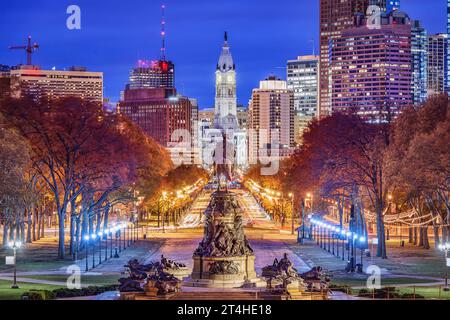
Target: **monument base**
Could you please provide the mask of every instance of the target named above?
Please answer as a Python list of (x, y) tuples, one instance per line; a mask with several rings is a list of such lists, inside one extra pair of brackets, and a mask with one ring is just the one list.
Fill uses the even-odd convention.
[(190, 278), (186, 279), (182, 285), (192, 287), (217, 288), (246, 288), (265, 287), (265, 282), (259, 278), (258, 278), (254, 268), (255, 256), (251, 255), (245, 255), (247, 256), (233, 257), (210, 257), (194, 256), (194, 267)]

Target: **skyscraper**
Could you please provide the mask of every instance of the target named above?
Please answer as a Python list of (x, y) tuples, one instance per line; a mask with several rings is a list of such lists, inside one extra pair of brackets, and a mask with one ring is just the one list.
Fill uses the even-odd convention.
[(333, 112), (353, 112), (358, 114), (369, 121), (380, 122), (389, 120), (399, 113), (404, 106), (411, 105), (413, 101), (412, 76), (411, 27), (408, 16), (395, 10), (383, 22), (379, 28), (370, 28), (365, 25), (343, 31), (342, 36), (333, 40), (331, 47), (332, 85), (332, 104)]
[(319, 93), (320, 97), (319, 104), (319, 115), (324, 116), (331, 113), (331, 94), (330, 70), (329, 59), (329, 41), (338, 38), (343, 30), (353, 27), (355, 23), (355, 16), (365, 14), (370, 0), (321, 0), (320, 3), (320, 82)]
[(237, 127), (237, 107), (236, 84), (236, 70), (228, 42), (228, 35), (225, 31), (224, 42), (216, 69), (216, 86), (215, 109), (215, 124), (217, 128), (226, 129), (230, 128), (232, 129)]
[(400, 8), (400, 0), (370, 0), (370, 5), (375, 5), (380, 7), (382, 13), (383, 12), (389, 13)]
[(187, 98), (178, 96), (175, 89), (163, 88), (148, 88), (146, 89), (126, 89), (124, 93), (124, 100), (119, 103), (118, 112), (127, 117), (135, 123), (150, 137), (163, 146), (169, 148), (174, 143), (178, 142), (177, 138), (173, 136), (176, 130), (182, 130), (190, 136), (192, 123), (191, 121), (192, 111), (191, 101)]
[(448, 34), (437, 34), (435, 35), (430, 35), (428, 38), (428, 91), (429, 95), (438, 94), (442, 93), (447, 92), (448, 78), (448, 67), (447, 63), (448, 53)]
[(174, 65), (171, 61), (161, 60), (152, 61), (142, 60), (138, 60), (138, 66), (130, 70), (129, 85), (129, 89), (154, 88), (175, 88), (175, 69)]
[[(447, 90), (450, 96), (450, 41), (448, 41), (447, 54)], [(450, 0), (448, 0), (447, 9), (447, 36), (449, 40), (450, 38)]]
[(313, 56), (300, 56), (295, 60), (289, 60), (287, 63), (287, 88), (293, 90), (294, 94), (294, 107), (296, 114), (309, 117), (316, 117), (318, 112), (318, 97), (319, 63), (319, 56)]
[[(261, 159), (270, 154), (275, 150), (279, 156), (283, 157), (291, 152), (294, 145), (294, 96), (293, 91), (287, 88), (287, 83), (275, 77), (270, 77), (265, 80), (260, 82), (259, 88), (253, 90), (252, 97), (249, 106), (249, 160), (250, 164), (255, 164)], [(274, 147), (274, 144), (279, 144), (278, 148)]]
[(428, 74), (427, 70), (428, 66), (428, 37), (426, 29), (422, 27), (419, 21), (415, 20), (411, 22), (411, 42), (412, 64), (412, 79), (413, 101), (414, 105), (418, 105), (422, 103), (426, 100), (428, 95), (427, 90), (427, 78)]

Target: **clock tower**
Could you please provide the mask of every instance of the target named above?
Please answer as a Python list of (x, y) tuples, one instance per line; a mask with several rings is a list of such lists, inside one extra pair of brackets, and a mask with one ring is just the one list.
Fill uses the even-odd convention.
[(224, 42), (216, 70), (216, 86), (215, 109), (215, 128), (226, 130), (233, 129), (237, 129), (237, 107), (236, 84), (236, 72), (235, 67), (228, 43), (228, 36), (225, 31)]

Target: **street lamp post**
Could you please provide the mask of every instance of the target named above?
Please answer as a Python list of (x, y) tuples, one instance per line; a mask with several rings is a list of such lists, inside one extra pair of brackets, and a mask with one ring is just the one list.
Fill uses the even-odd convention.
[(291, 214), (291, 235), (294, 235), (295, 229), (295, 220), (294, 222), (295, 212), (294, 195), (293, 193), (289, 193), (289, 197), (291, 198), (291, 205), (292, 209)]
[(113, 257), (113, 252), (112, 254), (113, 248), (113, 228), (111, 229), (109, 229), (110, 243), (110, 259), (114, 258)]
[(92, 244), (92, 269), (96, 268), (95, 267), (95, 241), (97, 236), (96, 234), (92, 234), (91, 236)]
[(302, 232), (302, 244), (305, 237), (305, 221), (306, 223), (305, 216), (305, 202), (303, 198), (301, 201), (301, 214)]
[(102, 264), (102, 237), (103, 233), (101, 232), (98, 233), (99, 241), (99, 265)]
[(363, 272), (363, 260), (364, 244), (365, 240), (366, 242), (366, 237), (362, 236), (359, 238), (360, 246), (360, 254), (361, 252), (360, 259), (360, 270), (359, 270), (362, 274)]
[(89, 235), (87, 235), (84, 237), (85, 243), (85, 271), (87, 272), (89, 270), (88, 261), (88, 256), (89, 250), (88, 252), (89, 240), (90, 239)]
[(17, 249), (19, 249), (22, 245), (23, 244), (19, 241), (13, 241), (9, 243), (9, 246), (12, 250), (13, 248), (13, 264), (14, 268), (13, 273), (13, 283), (11, 287), (13, 289), (19, 289), (19, 287), (17, 283)]
[(439, 249), (444, 252), (445, 256), (446, 265), (447, 269), (446, 268), (445, 282), (445, 286), (443, 290), (446, 291), (450, 291), (450, 289), (448, 283), (448, 267), (450, 267), (450, 259), (448, 256), (448, 252), (450, 249), (450, 244), (448, 241), (447, 243), (439, 245)]

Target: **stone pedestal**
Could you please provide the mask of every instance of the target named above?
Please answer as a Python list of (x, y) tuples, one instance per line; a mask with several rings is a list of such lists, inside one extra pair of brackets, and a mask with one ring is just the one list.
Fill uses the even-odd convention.
[(178, 269), (167, 269), (167, 268), (163, 270), (164, 272), (172, 275), (181, 280), (182, 280), (190, 275), (190, 269), (186, 267), (181, 267)]
[[(266, 284), (258, 278), (254, 268), (255, 256), (249, 255), (240, 257), (208, 257), (194, 256), (194, 267), (191, 277), (185, 281), (184, 285), (188, 286), (197, 287), (222, 288), (262, 287)], [(234, 266), (238, 268), (238, 272), (228, 273), (229, 272), (220, 273), (210, 272), (211, 266), (216, 263), (220, 263), (222, 262), (232, 262)]]

